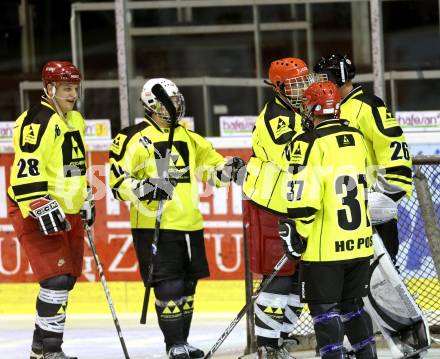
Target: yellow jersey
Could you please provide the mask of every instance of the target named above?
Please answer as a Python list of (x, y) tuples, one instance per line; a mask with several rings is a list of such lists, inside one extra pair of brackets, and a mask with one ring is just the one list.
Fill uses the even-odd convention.
[[(381, 192), (383, 192), (396, 201), (405, 196), (410, 196), (412, 192), (412, 163), (409, 149), (402, 130), (398, 122), (388, 109), (382, 100), (376, 96), (364, 93), (362, 87), (358, 86), (351, 91), (341, 102), (341, 109), (340, 118), (347, 119), (352, 127), (359, 129), (362, 133), (369, 151), (369, 165), (377, 168), (384, 178), (387, 184), (381, 188)], [(372, 168), (369, 171), (374, 179), (377, 175), (377, 171)]]
[(341, 120), (329, 120), (320, 123), (311, 131), (307, 131), (300, 135), (289, 145), (288, 156), (290, 160), (288, 188), (284, 190), (287, 195), (286, 201), (288, 209), (288, 217), (295, 221), (297, 232), (308, 241), (305, 253), (301, 256), (303, 261), (318, 262), (328, 262), (345, 261), (360, 258), (369, 257), (373, 254), (372, 239), (372, 229), (367, 208), (367, 190), (366, 167), (368, 151), (362, 135), (357, 129), (348, 126), (348, 122)]
[(78, 213), (85, 199), (87, 186), (86, 173), (86, 154), (84, 136), (85, 122), (81, 114), (76, 111), (70, 111), (65, 114), (66, 121), (63, 120), (49, 103), (43, 101), (39, 104), (31, 107), (17, 118), (13, 133), (14, 161), (11, 169), (9, 195), (18, 205), (22, 214), (26, 218), (30, 212), (29, 203), (48, 194), (59, 203), (64, 212), (70, 214)]
[(284, 198), (282, 191), (286, 186), (286, 172), (289, 165), (284, 152), (287, 144), (296, 136), (302, 132), (301, 121), (301, 116), (289, 109), (276, 97), (265, 105), (258, 117), (252, 135), (252, 145), (253, 153), (246, 167), (246, 175), (243, 187), (244, 194), (254, 202), (273, 212), (280, 214), (285, 214), (286, 210)]
[[(159, 201), (139, 201), (132, 190), (140, 180), (150, 178), (159, 177), (157, 166), (165, 157), (167, 143), (169, 132), (169, 128), (161, 128), (151, 119), (145, 118), (143, 122), (123, 129), (115, 137), (110, 150), (110, 184), (114, 197), (121, 201), (130, 201), (130, 219), (132, 228), (154, 228)], [(210, 142), (198, 134), (178, 125), (175, 129), (169, 169), (169, 177), (175, 179), (177, 183), (173, 193), (173, 198), (164, 202), (161, 224), (161, 229), (185, 231), (199, 230), (203, 228), (203, 219), (199, 209), (199, 195), (197, 179), (219, 186), (223, 185), (217, 177), (217, 171), (225, 162), (223, 156), (216, 152)]]

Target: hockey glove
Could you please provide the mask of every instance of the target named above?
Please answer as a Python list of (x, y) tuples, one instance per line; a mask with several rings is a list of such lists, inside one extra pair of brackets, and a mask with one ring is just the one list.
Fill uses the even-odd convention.
[(378, 192), (368, 192), (368, 207), (370, 215), (372, 225), (379, 225), (390, 221), (397, 216), (397, 203), (385, 194)]
[(143, 201), (146, 200), (168, 200), (172, 199), (174, 188), (177, 184), (177, 181), (174, 179), (149, 178), (144, 180), (139, 181), (133, 191), (139, 200)]
[(241, 158), (237, 157), (232, 157), (227, 160), (222, 170), (218, 172), (218, 178), (223, 182), (229, 182), (233, 181), (239, 185), (242, 185), (244, 181), (244, 177), (246, 172), (246, 164)]
[(306, 249), (307, 244), (299, 234), (297, 233), (294, 221), (287, 219), (279, 219), (279, 234), (283, 242), (284, 251), (288, 258), (294, 260), (299, 260)]
[(95, 220), (96, 211), (95, 210), (95, 202), (92, 189), (89, 185), (87, 188), (87, 196), (80, 210), (80, 214), (83, 221), (90, 227), (94, 224)]
[(38, 220), (39, 225), (40, 229), (44, 234), (49, 236), (58, 234), (63, 231), (69, 231), (71, 227), (62, 209), (59, 205), (57, 201), (53, 199), (48, 195), (45, 196), (30, 203), (30, 209), (31, 207), (30, 215), (34, 218)]

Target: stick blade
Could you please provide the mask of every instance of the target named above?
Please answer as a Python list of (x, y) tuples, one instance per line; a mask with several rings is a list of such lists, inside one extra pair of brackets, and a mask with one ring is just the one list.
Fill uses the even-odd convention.
[(155, 96), (165, 107), (170, 115), (170, 119), (171, 117), (173, 124), (174, 122), (175, 124), (177, 115), (176, 110), (174, 104), (161, 84), (155, 84), (152, 88), (152, 92)]

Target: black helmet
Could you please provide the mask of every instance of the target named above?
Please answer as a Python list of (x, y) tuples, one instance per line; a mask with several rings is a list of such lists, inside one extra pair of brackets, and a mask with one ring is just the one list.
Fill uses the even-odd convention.
[(313, 67), (314, 72), (320, 74), (326, 74), (329, 80), (335, 83), (340, 86), (354, 78), (355, 74), (355, 67), (352, 62), (347, 55), (333, 54), (326, 57), (322, 57)]

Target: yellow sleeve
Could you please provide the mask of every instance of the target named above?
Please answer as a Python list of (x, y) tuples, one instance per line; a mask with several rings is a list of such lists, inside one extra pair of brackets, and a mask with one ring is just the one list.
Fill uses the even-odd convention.
[(188, 134), (193, 142), (195, 149), (195, 173), (197, 178), (202, 181), (207, 182), (217, 187), (226, 185), (225, 183), (221, 182), (217, 175), (217, 171), (221, 171), (225, 162), (224, 157), (215, 150), (209, 141), (194, 132), (187, 130)]
[(287, 168), (288, 164), (285, 154), (286, 145), (290, 143), (294, 137), (298, 136), (302, 132), (300, 115), (291, 113), (287, 117), (285, 112), (279, 113), (280, 109), (269, 103), (265, 107), (258, 117), (255, 129), (252, 136), (252, 142), (255, 155), (265, 161), (271, 162), (283, 169)]
[(294, 220), (296, 225), (296, 229), (302, 237), (307, 238), (310, 236), (316, 213), (322, 207), (323, 185), (323, 181), (320, 173), (322, 169), (321, 158), (319, 151), (319, 144), (315, 141), (308, 141), (304, 142), (301, 138), (295, 142), (294, 151), (297, 155), (292, 159), (289, 171), (291, 175), (287, 184), (288, 188), (287, 195), (287, 209), (288, 217)]
[(405, 195), (410, 196), (412, 192), (412, 163), (408, 145), (406, 141), (402, 130), (398, 122), (387, 108), (383, 101), (375, 96), (367, 99), (370, 106), (364, 108), (363, 112), (359, 119), (360, 128), (370, 146), (370, 151), (375, 158), (371, 163), (378, 165), (378, 169), (386, 183), (382, 191), (387, 194), (396, 201)]
[(109, 160), (110, 158), (110, 187), (115, 198), (116, 199), (122, 201), (137, 201), (137, 197), (134, 195), (133, 190), (138, 181), (136, 178), (136, 172), (140, 170), (140, 166), (141, 162), (138, 153), (138, 146), (135, 140), (137, 137), (132, 137), (121, 131), (114, 139), (110, 149)]
[(11, 191), (10, 195), (17, 202), (23, 217), (28, 217), (30, 209), (29, 204), (36, 199), (45, 196), (48, 192), (48, 181), (46, 169), (46, 164), (50, 159), (55, 137), (54, 135), (55, 131), (49, 120), (47, 124), (35, 123), (23, 124), (15, 128), (13, 136), (14, 140), (14, 161), (11, 170), (10, 179)]

